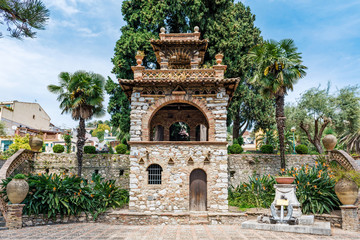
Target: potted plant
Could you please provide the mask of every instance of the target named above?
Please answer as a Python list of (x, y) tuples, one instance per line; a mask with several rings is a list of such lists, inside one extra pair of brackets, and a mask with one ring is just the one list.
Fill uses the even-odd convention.
[(39, 152), (43, 145), (43, 137), (41, 133), (40, 133), (36, 135), (31, 135), (29, 139), (29, 144), (31, 148), (32, 151)]
[(295, 178), (296, 177), (290, 176), (292, 175), (283, 174), (279, 176), (277, 176), (275, 177), (275, 181), (279, 184), (292, 184), (294, 182)]
[(13, 204), (18, 204), (22, 202), (26, 197), (28, 193), (29, 189), (29, 186), (25, 179), (27, 177), (23, 174), (16, 174), (13, 179), (7, 184), (6, 191), (9, 201)]
[(343, 205), (353, 205), (356, 201), (358, 196), (358, 192), (360, 184), (360, 173), (357, 172), (353, 170), (352, 171), (348, 171), (341, 169), (336, 169), (334, 172), (336, 182), (335, 187), (335, 192), (340, 201)]

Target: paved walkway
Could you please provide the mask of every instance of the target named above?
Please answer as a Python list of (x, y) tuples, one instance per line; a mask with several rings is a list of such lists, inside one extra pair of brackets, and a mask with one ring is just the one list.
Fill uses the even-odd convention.
[(237, 225), (155, 225), (139, 226), (117, 225), (112, 225), (96, 223), (87, 223), (83, 224), (69, 224), (33, 227), (29, 227), (17, 230), (10, 230), (0, 231), (0, 239), (9, 239), (13, 240), (18, 239), (92, 239), (115, 239), (119, 240), (128, 239), (136, 239), (159, 240), (171, 239), (198, 240), (214, 239), (224, 240), (251, 239), (262, 240), (277, 239), (296, 240), (301, 239), (305, 240), (326, 239), (334, 239), (345, 240), (360, 239), (360, 233), (354, 232), (343, 231), (339, 229), (333, 229), (333, 236), (322, 236), (302, 234), (294, 234), (265, 231), (242, 229)]

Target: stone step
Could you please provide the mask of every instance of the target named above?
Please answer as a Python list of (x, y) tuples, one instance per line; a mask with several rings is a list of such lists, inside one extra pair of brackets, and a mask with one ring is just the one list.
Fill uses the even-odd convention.
[(197, 225), (210, 224), (210, 222), (208, 218), (208, 213), (206, 212), (197, 212), (195, 213), (190, 213), (190, 219), (189, 224), (193, 225)]
[(208, 220), (190, 220), (189, 223), (191, 225), (209, 225), (210, 223), (210, 221)]

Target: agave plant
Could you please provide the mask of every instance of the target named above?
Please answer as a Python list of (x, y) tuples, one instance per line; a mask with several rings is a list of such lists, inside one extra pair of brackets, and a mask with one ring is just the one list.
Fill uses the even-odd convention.
[(359, 154), (360, 154), (360, 129), (356, 132), (352, 133), (348, 133), (346, 134), (340, 139), (340, 143), (345, 144), (348, 152), (355, 152)]

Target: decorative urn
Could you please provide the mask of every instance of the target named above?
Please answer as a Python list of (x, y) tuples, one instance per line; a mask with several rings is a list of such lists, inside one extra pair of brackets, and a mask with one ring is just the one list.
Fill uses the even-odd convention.
[(357, 184), (353, 181), (349, 179), (343, 178), (341, 178), (335, 185), (335, 192), (338, 197), (340, 201), (343, 205), (352, 205), (356, 202), (358, 195), (358, 188)]
[(6, 191), (8, 198), (12, 204), (19, 204), (25, 199), (27, 195), (29, 190), (29, 186), (25, 179), (16, 179), (15, 177), (7, 184)]
[(32, 151), (39, 152), (43, 145), (43, 139), (37, 136), (33, 136), (31, 135), (29, 139), (29, 144), (31, 148)]
[(221, 65), (224, 55), (220, 53), (219, 53), (215, 55), (215, 58), (218, 65)]
[(337, 143), (337, 138), (333, 135), (331, 134), (329, 134), (325, 136), (322, 140), (322, 142), (324, 146), (327, 151), (332, 151), (335, 147)]
[(137, 66), (141, 66), (143, 60), (145, 55), (143, 51), (137, 51), (137, 53), (135, 57), (137, 64)]
[(291, 184), (293, 183), (295, 179), (294, 177), (286, 176), (278, 176), (280, 177), (276, 177), (275, 179), (278, 184)]

